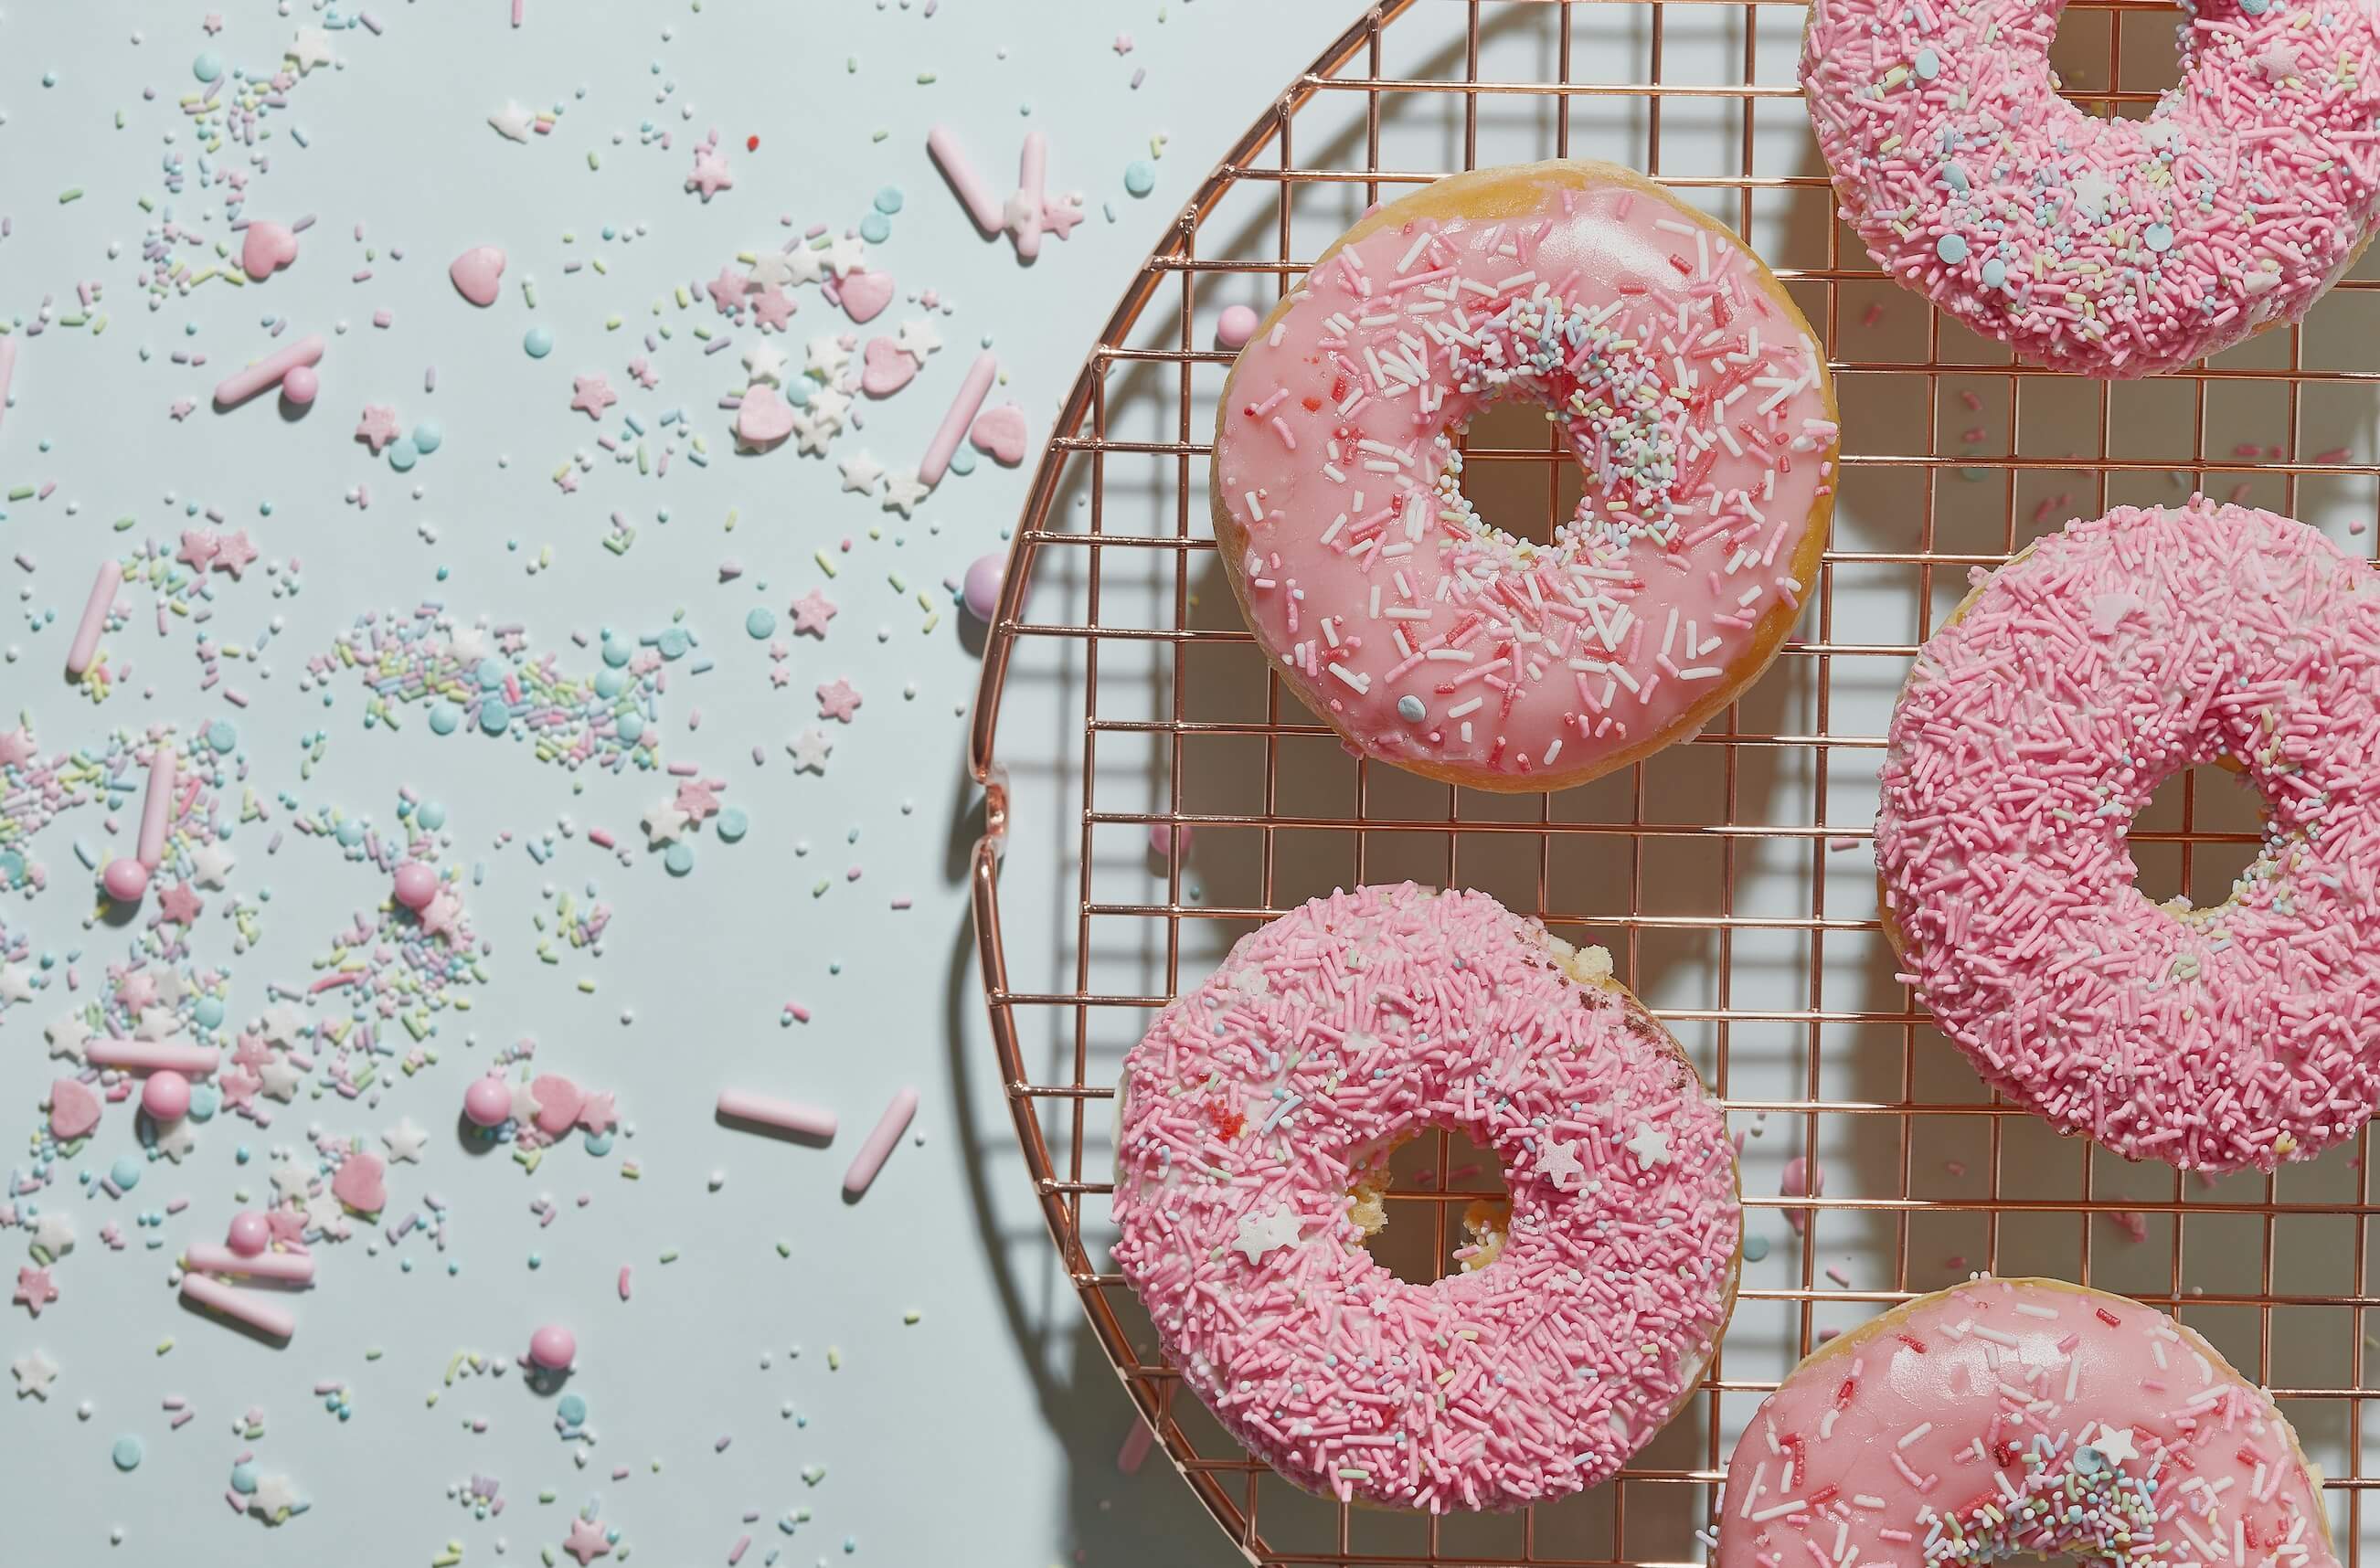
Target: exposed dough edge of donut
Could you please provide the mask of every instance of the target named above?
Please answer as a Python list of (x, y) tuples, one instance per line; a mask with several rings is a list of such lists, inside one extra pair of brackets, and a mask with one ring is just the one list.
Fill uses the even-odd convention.
[[(1574, 787), (1628, 766), (1701, 730), (1754, 684), (1774, 660), (1814, 595), (1840, 478), (1840, 436), (1820, 453), (1807, 454), (1832, 466), (1828, 485), (1807, 513), (1809, 525), (1787, 567), (1803, 588), (1794, 607), (1773, 604), (1761, 615), (1752, 644), (1702, 697), (1666, 726), (1632, 745), (1578, 766), (1510, 775), (1406, 757), (1378, 755), (1366, 749), (1331, 714), (1324, 687), (1267, 652), (1266, 664), (1301, 701), (1362, 756), (1450, 784), (1504, 793), (1547, 792)], [(1617, 184), (1662, 202), (1758, 263), (1757, 284), (1812, 344), (1822, 342), (1765, 261), (1730, 229), (1681, 201), (1662, 185), (1624, 166), (1593, 160), (1548, 160), (1467, 172), (1444, 177), (1362, 218), (1323, 250), (1308, 270), (1309, 277), (1342, 248), (1384, 227), (1420, 218), (1504, 218), (1535, 212), (1548, 188), (1591, 190)], [(1212, 526), (1222, 565), (1245, 621), (1257, 624), (1240, 566), (1248, 548), (1246, 531), (1232, 515), (1220, 471), (1223, 430), (1232, 410), (1240, 358), (1236, 356), (1219, 402), (1208, 477)], [(1840, 407), (1821, 345), (1815, 357), (1825, 416), (1840, 428)], [(1299, 291), (1293, 289), (1272, 307), (1249, 340), (1251, 346), (1266, 338)]]

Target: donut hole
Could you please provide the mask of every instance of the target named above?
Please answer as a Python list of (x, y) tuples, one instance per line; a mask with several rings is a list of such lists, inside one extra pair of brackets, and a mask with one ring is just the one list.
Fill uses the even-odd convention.
[(1463, 488), (1484, 522), (1517, 539), (1541, 546), (1551, 545), (1557, 528), (1575, 515), (1585, 492), (1585, 471), (1562, 438), (1561, 429), (1544, 404), (1517, 394), (1500, 399), (1482, 407), (1456, 436), (1456, 446), (1466, 454)]
[(1460, 1130), (1432, 1126), (1403, 1137), (1350, 1186), (1351, 1217), (1364, 1233), (1365, 1244), (1375, 1260), (1400, 1281), (1419, 1285), (1485, 1268), (1500, 1255), (1510, 1221), (1510, 1194), (1500, 1159)]
[(2218, 763), (2180, 769), (2163, 779), (2133, 819), (2127, 836), (2135, 869), (2134, 885), (2150, 900), (2180, 912), (2217, 909), (2229, 903), (2240, 879), (2259, 859), (2269, 815), (2261, 795), (2246, 775)]

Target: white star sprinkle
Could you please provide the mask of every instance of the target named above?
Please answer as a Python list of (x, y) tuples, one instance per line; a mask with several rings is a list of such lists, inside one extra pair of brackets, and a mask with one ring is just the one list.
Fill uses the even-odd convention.
[(1668, 1135), (1645, 1122), (1640, 1122), (1634, 1134), (1625, 1141), (1625, 1146), (1637, 1155), (1641, 1167), (1670, 1164), (1671, 1158), (1668, 1144)]
[(2099, 1431), (2086, 1446), (2097, 1453), (2109, 1466), (2119, 1466), (2125, 1461), (2138, 1459), (2133, 1431), (2128, 1427), (2118, 1427), (2102, 1423)]
[(279, 1525), (295, 1510), (299, 1500), (291, 1482), (285, 1475), (274, 1474), (261, 1478), (249, 1502), (249, 1509), (270, 1525)]
[(911, 467), (887, 474), (882, 502), (885, 511), (898, 510), (905, 517), (912, 516), (917, 504), (925, 499), (932, 488), (920, 481), (917, 468)]
[(419, 1163), (429, 1136), (428, 1132), (411, 1121), (410, 1116), (402, 1118), (396, 1128), (383, 1131), (381, 1136), (392, 1163), (403, 1162)]
[(156, 1131), (153, 1146), (159, 1153), (177, 1164), (197, 1146), (189, 1117), (181, 1117)]
[(2104, 219), (2114, 187), (2105, 175), (2093, 169), (2086, 169), (2073, 178), (2070, 187), (2077, 211), (2088, 221), (2095, 223)]
[(1294, 1210), (1284, 1205), (1276, 1208), (1268, 1215), (1243, 1214), (1238, 1221), (1238, 1238), (1232, 1245), (1244, 1253), (1251, 1262), (1258, 1261), (1265, 1253), (1281, 1247), (1294, 1246), (1299, 1238), (1300, 1220)]
[(0, 1003), (18, 1003), (31, 1000), (33, 993), (29, 973), (19, 966), (0, 961)]
[(488, 116), (488, 124), (503, 136), (517, 142), (525, 142), (530, 138), (533, 116), (515, 102), (507, 100), (506, 107)]
[(783, 352), (766, 341), (756, 344), (741, 356), (750, 383), (766, 383), (777, 386), (783, 386), (787, 359)]
[(65, 1214), (45, 1211), (32, 1225), (33, 1245), (40, 1247), (54, 1259), (63, 1257), (74, 1248), (77, 1233)]
[(826, 762), (833, 747), (832, 740), (820, 729), (811, 727), (788, 742), (786, 749), (794, 759), (795, 771), (809, 771), (823, 774)]
[(884, 470), (867, 452), (863, 451), (841, 461), (842, 487), (844, 491), (872, 495), (883, 477)]
[(82, 1059), (85, 1045), (91, 1034), (79, 1016), (69, 1015), (59, 1019), (47, 1027), (44, 1033), (52, 1058), (66, 1057), (79, 1061)]
[(895, 335), (895, 347), (909, 356), (922, 366), (929, 354), (938, 351), (943, 344), (930, 320), (921, 318), (902, 323)]
[(308, 74), (316, 66), (333, 65), (334, 59), (328, 32), (321, 28), (298, 29), (291, 45), (285, 52), (285, 57), (296, 64), (301, 76)]
[(258, 1071), (264, 1095), (285, 1103), (292, 1101), (304, 1078), (304, 1073), (285, 1055), (275, 1055), (265, 1063)]
[(16, 1381), (18, 1398), (30, 1396), (47, 1400), (50, 1387), (60, 1370), (57, 1365), (41, 1351), (36, 1350), (11, 1362), (11, 1371)]
[(808, 339), (806, 347), (806, 372), (820, 380), (831, 381), (844, 371), (851, 358), (851, 350), (845, 347), (836, 336), (821, 335)]
[(828, 264), (839, 279), (847, 276), (852, 271), (863, 269), (866, 247), (856, 234), (845, 234), (835, 237), (823, 254)]
[(285, 1000), (273, 1003), (261, 1016), (261, 1031), (268, 1042), (285, 1044), (297, 1039), (305, 1030), (306, 1019), (302, 1012)]
[(236, 859), (216, 842), (202, 843), (191, 851), (192, 880), (201, 887), (220, 889), (225, 886), (225, 879), (236, 864)]

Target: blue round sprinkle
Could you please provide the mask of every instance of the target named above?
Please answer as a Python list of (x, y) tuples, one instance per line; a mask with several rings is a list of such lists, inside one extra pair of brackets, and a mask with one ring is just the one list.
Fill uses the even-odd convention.
[(453, 733), (457, 727), (461, 717), (460, 710), (451, 703), (440, 702), (432, 706), (428, 716), (428, 722), (432, 731), (442, 736)]
[(1998, 288), (2005, 283), (2006, 265), (1999, 258), (1992, 258), (1985, 260), (1981, 270), (1982, 282), (1986, 287)]
[(506, 705), (499, 698), (491, 696), (482, 698), (479, 712), (479, 721), (483, 731), (492, 735), (503, 733), (510, 721), (511, 714)]
[(872, 204), (878, 211), (888, 215), (899, 213), (905, 203), (905, 194), (896, 187), (888, 186), (880, 188), (874, 196)]
[(1411, 723), (1419, 723), (1427, 717), (1427, 706), (1419, 696), (1409, 694), (1398, 698), (1397, 710), (1402, 718)]
[(365, 837), (365, 827), (358, 819), (349, 818), (341, 822), (335, 830), (334, 838), (344, 847), (352, 848), (361, 844)]
[(665, 869), (673, 875), (682, 876), (690, 873), (694, 864), (694, 854), (691, 846), (681, 840), (671, 842), (663, 856)]
[(504, 686), (508, 672), (507, 668), (503, 661), (492, 657), (482, 660), (475, 669), (475, 677), (477, 683), (481, 690), (493, 690)]
[(625, 666), (633, 658), (634, 649), (625, 639), (613, 637), (607, 633), (602, 640), (601, 655), (605, 664), (615, 669)]
[(447, 819), (446, 810), (440, 802), (425, 802), (416, 809), (415, 817), (419, 826), (426, 830), (435, 831), (442, 827)]
[(948, 464), (949, 472), (964, 476), (972, 473), (977, 464), (975, 453), (965, 445), (953, 452)]
[(112, 1449), (112, 1460), (119, 1470), (128, 1472), (138, 1467), (144, 1456), (144, 1447), (138, 1436), (127, 1435), (115, 1440)]
[(609, 1152), (613, 1143), (613, 1135), (611, 1131), (597, 1132), (590, 1129), (584, 1134), (583, 1140), (584, 1147), (589, 1154), (600, 1157)]
[(220, 1092), (210, 1083), (201, 1082), (192, 1084), (187, 1116), (193, 1121), (202, 1123), (211, 1120), (220, 1105)]
[(225, 69), (222, 56), (211, 52), (198, 54), (192, 64), (193, 76), (201, 82), (212, 82), (219, 78)]
[(409, 439), (400, 438), (388, 444), (387, 458), (391, 467), (399, 472), (408, 471), (415, 465), (420, 454), (414, 443)]
[(1125, 187), (1128, 193), (1136, 198), (1145, 197), (1153, 189), (1156, 180), (1156, 171), (1152, 163), (1147, 160), (1133, 160), (1126, 167), (1123, 176)]
[(437, 420), (426, 419), (417, 424), (412, 435), (412, 442), (420, 453), (426, 454), (435, 452), (443, 442), (443, 428)]
[(776, 628), (776, 618), (773, 612), (763, 607), (755, 607), (747, 612), (745, 622), (745, 628), (749, 637), (755, 640), (763, 640), (772, 635)]
[(259, 1482), (258, 1473), (253, 1464), (242, 1463), (234, 1465), (230, 1477), (230, 1488), (242, 1495), (249, 1495), (255, 1491)]
[(211, 722), (205, 735), (209, 745), (219, 754), (231, 753), (237, 744), (237, 727), (227, 719), (219, 718)]
[(728, 807), (721, 813), (715, 823), (716, 833), (723, 843), (734, 843), (739, 841), (748, 830), (748, 815), (741, 807)]
[(585, 1398), (574, 1393), (564, 1394), (556, 1404), (556, 1414), (566, 1425), (577, 1426), (583, 1424), (587, 1417), (588, 1409)]
[(2243, 13), (2250, 16), (2263, 15), (2268, 7), (2269, 0), (2240, 0), (2240, 8)]
[(682, 657), (689, 650), (692, 641), (690, 634), (680, 628), (673, 627), (662, 633), (657, 639), (657, 646), (664, 659), (674, 660)]
[(1755, 1236), (1746, 1236), (1742, 1242), (1742, 1255), (1747, 1261), (1759, 1261), (1768, 1255), (1771, 1247), (1765, 1237)]
[(200, 997), (194, 1008), (194, 1019), (201, 1028), (212, 1029), (220, 1026), (225, 1015), (224, 1006), (220, 998), (211, 995)]
[(128, 1154), (119, 1157), (112, 1165), (110, 1175), (116, 1187), (128, 1191), (137, 1186), (143, 1173), (142, 1164), (137, 1157)]
[(889, 238), (892, 231), (889, 220), (880, 212), (871, 212), (865, 215), (858, 225), (861, 237), (870, 243), (881, 243)]
[(1925, 80), (1933, 80), (1938, 76), (1940, 66), (1938, 54), (1931, 46), (1919, 49), (1914, 58), (1913, 68), (1918, 78)]
[(623, 670), (608, 667), (598, 670), (594, 680), (594, 686), (598, 695), (608, 700), (616, 697), (625, 689), (628, 678)]
[(2154, 252), (2161, 253), (2169, 249), (2173, 243), (2174, 237), (2171, 228), (2165, 223), (2157, 223), (2150, 225), (2144, 233), (2143, 240), (2148, 249)]
[(642, 715), (633, 712), (619, 715), (615, 727), (617, 735), (625, 743), (634, 744), (640, 739), (645, 728), (645, 720)]
[(1937, 254), (1944, 263), (1955, 265), (1965, 260), (1969, 254), (1968, 243), (1962, 235), (1954, 233), (1942, 235), (1937, 242)]
[(1942, 170), (1942, 178), (1951, 188), (1961, 191), (1969, 190), (1971, 184), (1970, 178), (1962, 165), (1955, 162), (1945, 163)]
[(553, 345), (553, 335), (551, 330), (542, 325), (536, 325), (528, 330), (523, 338), (523, 349), (532, 358), (544, 358), (552, 350)]

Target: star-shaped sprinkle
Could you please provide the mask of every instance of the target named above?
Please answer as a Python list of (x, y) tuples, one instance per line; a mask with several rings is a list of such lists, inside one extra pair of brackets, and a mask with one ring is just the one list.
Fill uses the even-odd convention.
[(285, 999), (277, 1000), (266, 1008), (261, 1018), (261, 1035), (268, 1043), (286, 1044), (300, 1037), (306, 1027), (306, 1018), (302, 1011)]
[(788, 286), (796, 283), (819, 283), (822, 282), (830, 259), (829, 250), (803, 241), (783, 253), (785, 278), (783, 282)]
[(2273, 82), (2300, 74), (2300, 60), (2297, 51), (2285, 43), (2277, 43), (2256, 58), (2254, 65)]
[(808, 633), (824, 640), (828, 623), (838, 612), (838, 607), (825, 597), (820, 589), (813, 587), (790, 605), (795, 635)]
[(2072, 179), (2070, 187), (2077, 212), (2087, 221), (2096, 223), (2103, 218), (2114, 187), (2105, 175), (2095, 169), (2085, 169)]
[(31, 735), (28, 730), (20, 726), (13, 730), (0, 730), (0, 766), (20, 765), (33, 758), (37, 750)]
[(2133, 1430), (2128, 1426), (2111, 1426), (2102, 1422), (2099, 1431), (2086, 1446), (2096, 1452), (2102, 1460), (2110, 1466), (2119, 1466), (2125, 1461), (2138, 1459)]
[(838, 678), (832, 681), (818, 686), (817, 691), (820, 718), (832, 718), (847, 724), (851, 721), (862, 700), (859, 693), (844, 679)]
[(174, 883), (160, 894), (160, 910), (164, 919), (187, 927), (194, 924), (203, 906), (188, 881)]
[(815, 411), (796, 409), (793, 416), (793, 434), (795, 452), (799, 453), (822, 455), (833, 437), (841, 428), (841, 420), (821, 417)]
[(909, 356), (922, 366), (929, 354), (938, 351), (943, 344), (930, 319), (919, 318), (902, 323), (895, 335), (895, 347)]
[(722, 807), (710, 783), (701, 779), (690, 778), (680, 781), (673, 803), (675, 809), (686, 814), (690, 821), (698, 823), (718, 813)]
[(1121, 32), (1116, 35), (1112, 49), (1120, 56), (1130, 53), (1135, 45), (1132, 36), (1129, 32)]
[(839, 465), (844, 491), (872, 495), (882, 478), (884, 470), (867, 452), (863, 451), (841, 460)]
[(213, 565), (214, 571), (229, 573), (236, 580), (244, 578), (244, 570), (258, 558), (260, 553), (250, 541), (245, 530), (241, 529), (223, 537), (220, 541)]
[(416, 1124), (408, 1116), (401, 1118), (397, 1127), (383, 1131), (381, 1136), (392, 1163), (405, 1162), (419, 1163), (429, 1136), (428, 1132)]
[(590, 1132), (601, 1134), (617, 1125), (615, 1094), (609, 1091), (587, 1093), (582, 1099), (577, 1117), (577, 1125)]
[(261, 1082), (252, 1073), (239, 1068), (219, 1076), (218, 1082), (226, 1109), (239, 1110), (251, 1106)]
[(178, 1164), (184, 1157), (196, 1148), (196, 1137), (187, 1116), (156, 1131), (153, 1146), (158, 1152)]
[(333, 65), (334, 59), (328, 31), (316, 28), (298, 29), (291, 44), (285, 52), (285, 58), (296, 64), (301, 76), (308, 74), (316, 66)]
[(33, 993), (30, 973), (20, 966), (0, 960), (0, 1003), (20, 1003), (31, 1000)]
[(345, 1239), (352, 1235), (352, 1227), (343, 1206), (333, 1193), (326, 1190), (309, 1197), (303, 1204), (306, 1227), (329, 1239)]
[(887, 511), (898, 510), (905, 517), (913, 515), (915, 507), (930, 492), (931, 487), (922, 481), (917, 469), (913, 467), (888, 473), (881, 506)]
[(210, 12), (205, 14), (202, 19), (202, 28), (211, 35), (219, 33), (224, 25), (221, 14), (217, 12)]
[(613, 1548), (602, 1525), (581, 1517), (573, 1517), (570, 1533), (562, 1549), (576, 1558), (583, 1568), (598, 1558), (609, 1555)]
[(154, 977), (143, 969), (125, 975), (117, 986), (118, 1000), (128, 1012), (137, 1015), (153, 1004), (157, 997), (157, 984)]
[(1264, 1254), (1278, 1248), (1294, 1246), (1299, 1239), (1300, 1219), (1293, 1209), (1282, 1204), (1263, 1216), (1246, 1212), (1239, 1217), (1237, 1240), (1232, 1245), (1243, 1252), (1251, 1263), (1258, 1261)]
[(278, 1203), (302, 1202), (312, 1181), (312, 1175), (308, 1169), (293, 1161), (284, 1160), (273, 1166), (269, 1177)]
[(188, 398), (179, 398), (169, 404), (169, 416), (177, 422), (185, 420), (196, 408), (195, 400)]
[(269, 1097), (285, 1103), (290, 1103), (303, 1081), (303, 1072), (285, 1055), (277, 1055), (264, 1064), (258, 1072), (263, 1092)]
[(45, 1306), (55, 1301), (59, 1294), (47, 1269), (19, 1267), (13, 1299), (14, 1304), (25, 1306), (31, 1316), (38, 1318)]
[(202, 573), (219, 551), (218, 537), (210, 529), (191, 529), (181, 532), (176, 559)]
[(749, 382), (783, 386), (787, 365), (786, 355), (773, 344), (764, 341), (757, 343), (741, 356)]
[(149, 1006), (140, 1008), (135, 1032), (138, 1039), (146, 1042), (164, 1042), (175, 1037), (178, 1020), (171, 1006)]
[(781, 332), (786, 330), (797, 307), (795, 298), (783, 290), (773, 286), (764, 286), (752, 292), (747, 297), (757, 324)]
[(55, 1259), (63, 1257), (73, 1249), (77, 1237), (73, 1225), (65, 1214), (46, 1211), (32, 1224), (33, 1243)]
[(533, 115), (516, 103), (508, 100), (504, 107), (488, 116), (488, 124), (503, 136), (517, 142), (526, 142), (530, 137)]
[(729, 266), (722, 266), (719, 275), (704, 287), (721, 314), (733, 316), (742, 308), (750, 286), (747, 279)]
[(617, 401), (617, 396), (609, 386), (607, 379), (601, 372), (577, 377), (574, 381), (574, 396), (569, 406), (575, 411), (585, 411), (591, 419), (600, 422), (605, 410)]
[(419, 914), (420, 927), (426, 935), (445, 935), (451, 940), (460, 930), (461, 902), (450, 892), (441, 890)]
[(68, 1058), (79, 1061), (82, 1059), (85, 1046), (92, 1035), (79, 1015), (67, 1015), (55, 1020), (45, 1029), (44, 1037), (52, 1058)]
[(223, 849), (219, 842), (209, 841), (200, 845), (190, 852), (191, 880), (200, 886), (218, 889), (225, 886), (226, 877), (236, 863), (236, 858)]
[(655, 848), (675, 841), (683, 835), (689, 823), (688, 814), (673, 804), (663, 803), (649, 809), (641, 820), (641, 826), (647, 835), (650, 848)]
[(1578, 1190), (1584, 1184), (1585, 1173), (1574, 1144), (1549, 1143), (1538, 1160), (1538, 1169), (1558, 1190), (1567, 1192)]
[(814, 727), (805, 730), (788, 742), (786, 749), (793, 758), (795, 770), (815, 772), (822, 775), (828, 759), (833, 747), (833, 741), (821, 730)]
[(730, 167), (715, 145), (702, 145), (694, 150), (694, 168), (684, 185), (686, 190), (699, 190), (702, 200), (707, 203), (719, 189), (734, 187), (734, 181)]
[(261, 1477), (249, 1502), (249, 1509), (270, 1525), (280, 1525), (297, 1510), (299, 1500), (288, 1477), (281, 1473)]
[(824, 253), (826, 262), (838, 279), (847, 276), (853, 271), (865, 269), (865, 245), (856, 234), (847, 233), (833, 238)]
[(367, 404), (355, 431), (355, 439), (364, 441), (374, 454), (378, 454), (401, 433), (395, 411), (389, 406)]
[(642, 390), (650, 390), (658, 386), (661, 379), (659, 373), (651, 368), (649, 358), (639, 356), (628, 363), (627, 371)]
[(1635, 1153), (1640, 1163), (1640, 1168), (1670, 1164), (1670, 1158), (1667, 1134), (1646, 1122), (1639, 1122), (1633, 1135), (1623, 1145)]
[(831, 333), (809, 339), (806, 345), (806, 372), (820, 380), (831, 381), (843, 373), (850, 361), (854, 350), (841, 338)]
[(1058, 197), (1046, 199), (1043, 208), (1042, 221), (1046, 232), (1062, 241), (1069, 239), (1073, 228), (1083, 221), (1083, 210), (1072, 197)]
[(776, 287), (789, 287), (799, 280), (791, 256), (782, 250), (763, 250), (757, 253), (747, 273), (747, 282), (751, 288)]
[(16, 1393), (19, 1399), (30, 1396), (47, 1400), (49, 1390), (59, 1370), (57, 1365), (41, 1351), (36, 1350), (11, 1362), (11, 1371), (17, 1385)]

